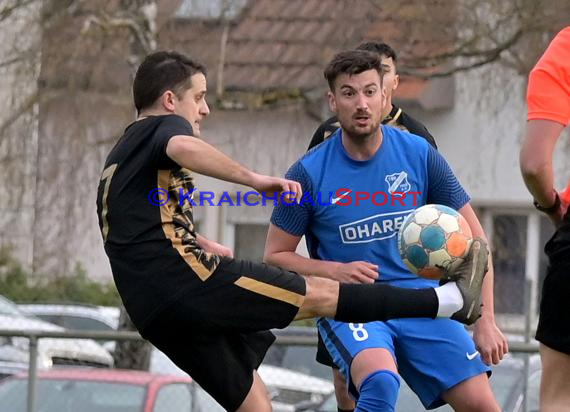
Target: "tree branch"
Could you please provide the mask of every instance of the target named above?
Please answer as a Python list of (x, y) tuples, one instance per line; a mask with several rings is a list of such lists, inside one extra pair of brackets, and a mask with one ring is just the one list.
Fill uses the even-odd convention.
[(20, 1), (16, 1), (11, 4), (6, 5), (2, 8), (0, 8), (0, 22), (1, 22), (7, 19), (12, 16), (12, 14), (18, 10), (19, 9), (27, 6), (35, 2), (37, 2), (40, 0), (22, 0)]
[(39, 102), (39, 91), (35, 90), (33, 94), (32, 94), (12, 113), (4, 122), (0, 124), (0, 141), (7, 137), (6, 130), (14, 123), (23, 115), (29, 112), (35, 104)]

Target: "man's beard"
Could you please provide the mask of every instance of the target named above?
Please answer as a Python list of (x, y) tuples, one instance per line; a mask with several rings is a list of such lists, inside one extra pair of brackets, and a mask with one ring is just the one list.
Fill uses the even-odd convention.
[(354, 125), (350, 124), (346, 127), (341, 124), (346, 136), (357, 142), (363, 142), (368, 138), (376, 134), (380, 126), (380, 122), (376, 123), (378, 124), (374, 124), (366, 131), (362, 130), (358, 130)]

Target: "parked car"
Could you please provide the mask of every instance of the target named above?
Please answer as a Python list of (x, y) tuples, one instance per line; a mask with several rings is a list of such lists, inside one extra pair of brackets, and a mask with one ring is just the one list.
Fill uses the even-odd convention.
[[(271, 397), (274, 412), (291, 412), (295, 410), (295, 405), (301, 402), (311, 402), (313, 405), (319, 403), (327, 397), (334, 389), (333, 384), (329, 381), (283, 368), (264, 364), (259, 367), (258, 372), (265, 384)], [(150, 370), (154, 373), (182, 376), (187, 374), (179, 368), (163, 353), (155, 349), (151, 354), (150, 366)]]
[(116, 330), (118, 326), (120, 310), (116, 307), (101, 306), (73, 303), (33, 303), (31, 304), (19, 304), (18, 307), (23, 311), (39, 318), (67, 329), (77, 329), (82, 330), (105, 331)]
[[(196, 386), (188, 376), (173, 376), (159, 375), (146, 372), (111, 369), (97, 369), (67, 368), (39, 372), (36, 390), (37, 402), (42, 412), (165, 412), (175, 411), (196, 412), (210, 412), (215, 411), (205, 393)], [(27, 375), (21, 374), (0, 381), (0, 412), (25, 412), (27, 405)]]
[[(517, 356), (507, 355), (499, 365), (493, 368), (493, 374), (490, 381), (495, 396), (503, 412), (524, 412), (524, 387), (525, 379), (524, 360), (523, 356)], [(530, 355), (529, 362), (527, 412), (539, 412), (538, 400), (541, 372), (540, 360), (539, 355)], [(425, 411), (418, 398), (402, 379), (396, 412), (408, 412)], [(337, 412), (337, 406), (334, 392), (319, 404), (307, 402), (301, 402), (295, 407), (295, 412)], [(440, 412), (452, 411), (452, 408), (447, 405), (433, 410)]]
[(28, 367), (28, 363), (18, 362), (4, 361), (0, 361), (0, 381), (4, 379), (13, 375), (27, 371)]
[[(55, 365), (78, 366), (111, 367), (113, 363), (113, 359), (110, 353), (94, 341), (89, 339), (40, 338), (38, 342), (38, 367), (42, 369), (49, 368)], [(65, 329), (47, 322), (43, 321), (20, 310), (17, 305), (0, 295), (0, 329), (19, 331), (61, 331)], [(29, 339), (24, 337), (0, 337), (0, 361), (19, 363), (29, 363)]]
[[(120, 310), (116, 307), (101, 306), (73, 303), (34, 303), (32, 304), (20, 304), (18, 305), (21, 310), (45, 321), (67, 329), (95, 331), (113, 331), (118, 329)], [(115, 341), (99, 341), (108, 351), (113, 352), (115, 347)]]
[[(316, 375), (307, 374), (302, 370), (294, 370), (265, 363), (259, 369), (259, 373), (266, 384), (272, 398), (274, 412), (294, 410), (294, 405), (302, 401), (319, 402), (334, 390), (330, 379), (330, 371), (326, 379), (319, 379)], [(117, 328), (119, 319), (119, 308), (71, 304), (20, 304), (20, 308), (45, 320), (51, 321), (61, 326), (77, 329), (92, 330), (113, 330)], [(185, 372), (180, 369), (163, 353), (153, 347), (150, 362), (150, 371), (154, 373), (181, 376), (188, 376)], [(306, 352), (312, 354), (314, 359), (315, 346), (302, 348)], [(112, 348), (113, 346), (106, 343), (105, 348)], [(327, 367), (322, 367), (324, 371), (328, 372)], [(308, 331), (313, 328), (301, 328)], [(287, 352), (292, 355), (297, 352)], [(270, 350), (274, 350), (275, 345)], [(220, 410), (224, 410), (219, 406)]]
[(264, 359), (264, 364), (282, 367), (288, 369), (327, 380), (331, 381), (332, 377), (331, 369), (315, 361), (316, 351), (316, 347), (314, 343), (317, 341), (317, 330), (315, 327), (299, 326), (288, 326), (287, 328), (281, 329), (275, 329), (271, 331), (279, 338), (306, 340), (308, 344), (275, 344), (270, 347)]

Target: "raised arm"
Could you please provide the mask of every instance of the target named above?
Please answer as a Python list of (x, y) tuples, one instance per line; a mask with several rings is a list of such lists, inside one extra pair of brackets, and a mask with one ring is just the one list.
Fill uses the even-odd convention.
[(166, 149), (166, 154), (179, 165), (195, 172), (226, 181), (245, 185), (253, 188), (260, 192), (278, 192), (282, 193), (289, 192), (294, 193), (287, 200), (295, 199), (300, 200), (302, 196), (302, 191), (299, 183), (291, 180), (262, 175), (251, 171), (237, 162), (233, 160), (203, 140), (192, 136), (178, 135), (169, 139)]

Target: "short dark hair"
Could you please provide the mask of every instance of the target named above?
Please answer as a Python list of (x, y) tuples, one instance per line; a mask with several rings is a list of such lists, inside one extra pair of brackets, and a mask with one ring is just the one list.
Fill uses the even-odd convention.
[(379, 54), (387, 57), (392, 59), (396, 65), (397, 62), (397, 57), (396, 53), (392, 47), (385, 43), (381, 42), (372, 41), (368, 41), (360, 44), (355, 50), (363, 50)]
[(362, 50), (352, 50), (348, 51), (344, 51), (336, 54), (327, 66), (324, 72), (324, 76), (328, 83), (331, 91), (334, 91), (334, 84), (337, 77), (342, 74), (347, 74), (352, 75), (359, 74), (365, 71), (371, 70), (375, 70), (379, 73), (381, 85), (382, 85), (383, 71), (381, 64), (380, 56), (377, 54)]
[(206, 75), (206, 70), (205, 66), (198, 62), (193, 60), (182, 54), (174, 51), (161, 51), (150, 54), (146, 57), (137, 70), (133, 85), (133, 91), (134, 103), (138, 113), (145, 109), (154, 105), (157, 100), (165, 91), (170, 90), (175, 93), (177, 97), (181, 98), (183, 93), (187, 90), (192, 87), (191, 78), (194, 74), (199, 73)]

